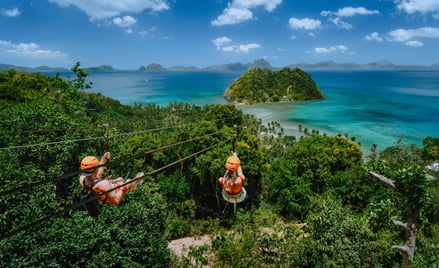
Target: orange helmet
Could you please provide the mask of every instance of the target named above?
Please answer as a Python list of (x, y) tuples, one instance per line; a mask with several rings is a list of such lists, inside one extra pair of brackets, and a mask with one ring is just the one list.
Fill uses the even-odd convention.
[(92, 171), (92, 168), (96, 167), (100, 165), (100, 162), (96, 157), (92, 156), (87, 156), (82, 159), (80, 169), (83, 171)]
[(240, 166), (240, 159), (236, 156), (231, 156), (227, 158), (225, 166), (227, 170), (237, 171), (239, 166)]

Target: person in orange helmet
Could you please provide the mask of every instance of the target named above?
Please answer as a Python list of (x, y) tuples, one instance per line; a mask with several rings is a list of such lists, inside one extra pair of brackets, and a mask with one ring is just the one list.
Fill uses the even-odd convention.
[[(112, 206), (118, 204), (122, 201), (128, 190), (136, 190), (143, 180), (136, 179), (144, 176), (142, 172), (138, 173), (134, 179), (129, 179), (125, 180), (121, 177), (114, 180), (108, 179), (102, 179), (101, 177), (104, 171), (104, 167), (100, 165), (105, 165), (110, 158), (110, 152), (106, 152), (103, 156), (100, 161), (94, 156), (87, 156), (82, 159), (80, 167), (81, 173), (79, 180), (80, 185), (83, 187), (84, 191), (91, 191), (96, 196), (108, 191), (111, 191), (101, 196), (97, 199), (104, 203)], [(112, 191), (109, 190), (126, 183), (129, 183), (125, 186), (116, 189)], [(128, 182), (133, 181), (132, 183)]]
[(242, 171), (240, 160), (236, 155), (236, 153), (233, 153), (232, 156), (228, 157), (226, 161), (225, 166), (227, 170), (224, 175), (224, 176), (219, 178), (219, 183), (223, 190), (223, 198), (227, 201), (233, 203), (238, 203), (243, 201), (246, 196), (246, 192), (243, 186), (245, 182), (245, 177)]

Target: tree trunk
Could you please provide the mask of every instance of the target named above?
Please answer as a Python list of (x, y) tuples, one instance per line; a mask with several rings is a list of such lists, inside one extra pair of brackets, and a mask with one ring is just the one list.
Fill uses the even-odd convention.
[(399, 221), (393, 221), (395, 225), (401, 227), (405, 230), (406, 236), (406, 238), (405, 245), (401, 246), (392, 246), (392, 248), (399, 250), (403, 253), (403, 257), (402, 266), (404, 268), (408, 267), (409, 261), (410, 263), (413, 259), (415, 249), (416, 239), (416, 225), (412, 223), (406, 223)]
[[(416, 239), (416, 225), (412, 222), (415, 222), (414, 218), (409, 216), (408, 222), (393, 221), (396, 226), (402, 227), (405, 231), (406, 238), (405, 245), (399, 246), (392, 246), (392, 248), (399, 250), (403, 253), (403, 258), (401, 266), (403, 268), (407, 268), (409, 264), (412, 260), (414, 255)], [(394, 181), (386, 177), (375, 172), (371, 171), (370, 174), (388, 186), (396, 191), (398, 191)], [(409, 214), (413, 214), (412, 210)]]

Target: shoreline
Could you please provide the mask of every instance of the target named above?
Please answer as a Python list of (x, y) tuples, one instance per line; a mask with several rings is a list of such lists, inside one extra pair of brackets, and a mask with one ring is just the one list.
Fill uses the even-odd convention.
[[(263, 103), (265, 104), (240, 105), (236, 105), (236, 107), (245, 113), (250, 114), (261, 120), (262, 124), (265, 126), (272, 122), (278, 122), (284, 130), (285, 135), (296, 137), (297, 142), (302, 137), (306, 136), (303, 130), (308, 128), (308, 131), (318, 131), (319, 135), (325, 134), (329, 136), (333, 136), (349, 134), (351, 136), (356, 137), (350, 133), (343, 133), (339, 131), (336, 131), (337, 126), (328, 124), (327, 128), (316, 127), (296, 121), (290, 117), (287, 113), (294, 109), (294, 103)], [(361, 140), (356, 138), (354, 142), (361, 144), (361, 149), (364, 159), (372, 153), (370, 149), (372, 145), (366, 142), (362, 142)], [(380, 146), (377, 151), (383, 150), (389, 146)], [(298, 130), (301, 126), (302, 131)]]

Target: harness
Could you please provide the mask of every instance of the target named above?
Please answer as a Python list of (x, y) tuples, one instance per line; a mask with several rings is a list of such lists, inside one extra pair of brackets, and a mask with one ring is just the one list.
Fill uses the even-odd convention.
[[(93, 181), (91, 185), (88, 188), (85, 184), (85, 176), (82, 181), (83, 189), (83, 190), (80, 197), (81, 201), (87, 200), (88, 199), (92, 199), (95, 195), (94, 191), (93, 190), (94, 186), (101, 181), (103, 180), (101, 179)], [(94, 199), (83, 204), (86, 209), (91, 216), (96, 217), (99, 215), (101, 208), (97, 199)], [(105, 202), (107, 198), (105, 194), (105, 199), (102, 201)]]
[(222, 191), (222, 196), (227, 202), (236, 204), (242, 202), (246, 197), (247, 193), (244, 187), (242, 185), (242, 188), (240, 192), (233, 194), (227, 193), (225, 189), (227, 189), (232, 182), (232, 181), (236, 180), (237, 176), (237, 175), (236, 171), (232, 172), (231, 173), (228, 169), (225, 174), (224, 177), (226, 180), (224, 187)]

